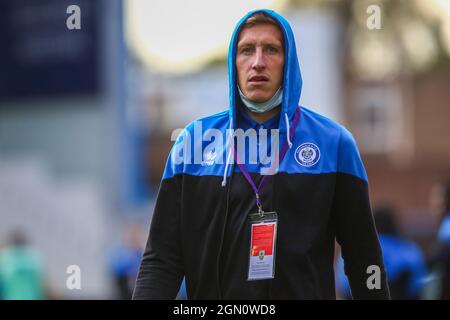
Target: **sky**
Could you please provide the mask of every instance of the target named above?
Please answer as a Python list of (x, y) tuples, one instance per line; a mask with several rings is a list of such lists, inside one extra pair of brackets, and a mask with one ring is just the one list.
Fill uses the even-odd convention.
[(144, 63), (159, 71), (174, 72), (192, 71), (200, 68), (211, 60), (225, 56), (230, 38), (235, 25), (244, 14), (251, 10), (259, 8), (267, 8), (279, 10), (285, 6), (286, 1), (260, 0), (229, 0), (225, 1), (193, 0), (189, 1), (179, 0), (132, 0), (126, 2), (125, 10), (126, 36), (128, 45)]
[[(226, 55), (229, 41), (233, 30), (238, 20), (248, 11), (259, 8), (268, 8), (283, 12), (288, 5), (288, 0), (228, 0), (224, 1), (196, 0), (187, 1), (183, 0), (126, 0), (125, 5), (125, 33), (128, 46), (131, 50), (144, 64), (156, 72), (181, 73), (196, 71), (215, 59), (223, 59)], [(446, 52), (450, 55), (450, 0), (416, 0), (419, 8), (429, 16), (441, 21), (440, 39)]]

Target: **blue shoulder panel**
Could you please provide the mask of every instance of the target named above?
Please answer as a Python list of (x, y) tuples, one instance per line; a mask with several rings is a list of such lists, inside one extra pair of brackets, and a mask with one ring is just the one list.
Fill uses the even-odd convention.
[[(279, 167), (278, 172), (284, 172), (290, 174), (319, 174), (340, 172), (353, 175), (367, 182), (367, 175), (364, 168), (354, 139), (349, 131), (339, 124), (304, 107), (301, 107), (300, 119), (293, 142), (293, 147), (289, 149)], [(227, 155), (229, 154), (229, 119), (225, 111), (211, 116), (200, 119), (189, 124), (179, 135), (170, 153), (164, 174), (163, 179), (171, 177), (176, 174), (183, 173), (194, 175), (212, 175), (219, 176), (223, 175)], [(262, 165), (247, 165), (248, 172), (260, 172)], [(280, 141), (281, 146), (285, 141)], [(238, 166), (234, 166), (238, 172)]]

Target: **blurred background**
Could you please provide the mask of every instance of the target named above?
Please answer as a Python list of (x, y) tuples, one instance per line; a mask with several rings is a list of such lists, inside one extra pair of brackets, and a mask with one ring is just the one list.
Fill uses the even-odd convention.
[[(300, 104), (342, 123), (354, 134), (368, 172), (372, 205), (381, 221), (376, 223), (379, 230), (388, 225), (385, 240), (381, 239), (386, 259), (398, 259), (387, 263), (389, 277), (400, 281), (398, 298), (439, 299), (442, 288), (438, 281), (447, 267), (435, 268), (435, 251), (439, 244), (438, 232), (448, 209), (444, 184), (450, 177), (450, 0), (280, 0), (218, 1), (132, 0), (1, 0), (0, 5), (0, 238), (0, 299), (129, 299), (146, 239), (156, 194), (171, 144), (172, 132), (193, 120), (228, 108), (227, 49), (235, 23), (249, 10), (263, 7), (277, 10), (289, 20), (294, 31), (304, 82)], [(346, 298), (345, 280), (337, 260), (338, 297)], [(69, 285), (77, 275), (69, 266), (79, 266), (80, 289)], [(412, 268), (405, 277), (397, 276), (405, 265)], [(77, 5), (80, 12), (67, 10), (70, 5)], [(376, 27), (378, 8), (381, 26)], [(79, 29), (74, 27), (79, 12)], [(402, 295), (402, 284), (409, 295)]]

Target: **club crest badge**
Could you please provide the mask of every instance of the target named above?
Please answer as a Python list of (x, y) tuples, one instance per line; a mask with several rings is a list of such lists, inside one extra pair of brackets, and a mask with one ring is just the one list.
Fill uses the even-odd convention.
[(294, 156), (296, 161), (301, 165), (306, 167), (310, 167), (314, 165), (319, 161), (320, 157), (320, 150), (316, 144), (312, 143), (304, 143), (298, 147), (295, 152)]
[(265, 254), (265, 250), (260, 250), (259, 253), (259, 258), (260, 260), (264, 260)]
[(212, 166), (214, 164), (217, 153), (212, 151), (210, 151), (206, 153), (205, 152), (204, 159), (201, 164), (203, 166)]

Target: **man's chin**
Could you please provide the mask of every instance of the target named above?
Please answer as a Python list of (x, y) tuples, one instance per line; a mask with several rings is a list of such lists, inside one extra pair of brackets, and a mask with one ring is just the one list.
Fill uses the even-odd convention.
[(257, 103), (262, 103), (267, 101), (272, 97), (270, 96), (265, 95), (267, 94), (262, 95), (258, 94), (256, 94), (252, 95), (246, 96), (248, 97), (246, 98), (252, 102)]

